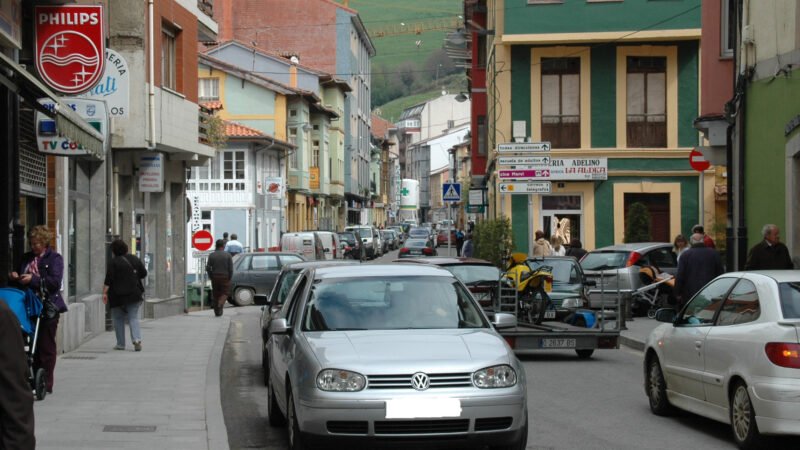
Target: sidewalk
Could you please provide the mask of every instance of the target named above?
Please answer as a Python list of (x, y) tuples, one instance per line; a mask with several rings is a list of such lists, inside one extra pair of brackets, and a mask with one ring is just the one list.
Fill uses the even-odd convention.
[(620, 344), (641, 351), (644, 349), (644, 345), (648, 336), (653, 329), (663, 324), (664, 323), (645, 317), (637, 317), (632, 320), (626, 321), (627, 330), (620, 331)]
[(116, 342), (113, 332), (104, 332), (73, 351), (59, 356), (55, 371), (54, 393), (35, 403), (37, 449), (44, 449), (228, 449), (228, 441), (220, 400), (220, 360), (231, 318), (224, 316), (216, 318), (210, 310), (142, 322), (143, 351), (135, 353), (128, 333), (126, 351), (116, 351), (112, 349)]

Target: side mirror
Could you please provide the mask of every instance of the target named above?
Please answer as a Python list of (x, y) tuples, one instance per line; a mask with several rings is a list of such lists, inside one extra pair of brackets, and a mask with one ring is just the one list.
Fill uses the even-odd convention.
[(674, 323), (677, 317), (677, 311), (672, 308), (661, 308), (656, 311), (655, 319), (660, 322), (670, 323)]
[(493, 326), (497, 329), (501, 329), (512, 328), (517, 325), (517, 320), (515, 315), (507, 313), (495, 313), (492, 322)]
[(270, 321), (269, 324), (269, 333), (272, 334), (278, 335), (291, 333), (292, 328), (287, 323), (286, 318), (278, 318)]
[(597, 285), (596, 281), (594, 280), (587, 280), (586, 282), (585, 280), (585, 285), (589, 287), (596, 287)]

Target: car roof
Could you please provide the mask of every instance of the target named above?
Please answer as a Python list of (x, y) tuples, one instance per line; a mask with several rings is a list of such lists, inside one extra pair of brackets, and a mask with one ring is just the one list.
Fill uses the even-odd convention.
[(619, 244), (595, 249), (590, 252), (617, 251), (645, 251), (662, 246), (668, 246), (672, 248), (673, 244), (668, 242), (646, 242), (642, 243), (631, 243)]
[(404, 263), (408, 262), (417, 263), (424, 263), (441, 266), (450, 265), (473, 265), (494, 266), (491, 262), (481, 259), (476, 258), (460, 257), (436, 256), (435, 257), (415, 258), (410, 258), (398, 259), (393, 262), (400, 262)]
[(346, 278), (356, 276), (360, 278), (369, 277), (384, 278), (398, 276), (432, 276), (453, 277), (452, 273), (446, 270), (433, 265), (413, 264), (383, 263), (381, 264), (361, 264), (357, 271), (342, 265), (321, 267), (314, 269), (315, 275), (315, 279), (323, 279)]
[(295, 252), (290, 252), (286, 251), (282, 252), (277, 252), (271, 251), (269, 252), (242, 252), (237, 255), (241, 255), (243, 256), (252, 255), (267, 255), (290, 256), (298, 256), (302, 258), (302, 255), (299, 254)]
[(747, 274), (761, 275), (769, 277), (779, 283), (788, 282), (800, 282), (800, 270), (757, 270), (759, 271), (736, 272), (727, 273), (724, 275), (738, 277)]
[(295, 262), (283, 265), (283, 270), (293, 270), (295, 269), (300, 270), (311, 267), (316, 267), (338, 265), (353, 265), (360, 264), (360, 262), (355, 260), (315, 260), (313, 261), (303, 261)]

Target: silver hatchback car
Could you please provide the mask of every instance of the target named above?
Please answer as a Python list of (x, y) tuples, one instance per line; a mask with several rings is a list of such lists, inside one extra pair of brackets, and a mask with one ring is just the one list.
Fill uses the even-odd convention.
[(497, 313), (491, 324), (465, 286), (451, 272), (434, 266), (405, 264), (360, 265), (356, 272), (352, 266), (309, 268), (300, 273), (282, 310), (269, 324), (268, 355), (268, 413), (271, 426), (287, 424), (290, 449), (299, 449), (314, 444), (358, 444), (378, 448), (393, 443), (409, 446), (487, 445), (500, 449), (525, 449), (528, 426), (526, 379), (523, 367), (495, 328), (516, 325), (513, 315)]

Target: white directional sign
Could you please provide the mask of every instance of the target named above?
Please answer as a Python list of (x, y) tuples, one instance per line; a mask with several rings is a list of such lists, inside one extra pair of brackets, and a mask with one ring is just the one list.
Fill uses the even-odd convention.
[(549, 152), (551, 148), (551, 142), (528, 142), (526, 143), (500, 143), (498, 146), (498, 153), (519, 153), (542, 152)]
[(551, 182), (547, 181), (523, 181), (521, 182), (503, 182), (499, 183), (499, 192), (502, 194), (546, 194), (551, 192)]
[(460, 183), (443, 183), (443, 201), (454, 201), (456, 202), (461, 200), (461, 187)]
[(550, 156), (502, 156), (498, 158), (498, 166), (513, 166), (517, 168), (516, 166), (546, 166), (550, 164)]

